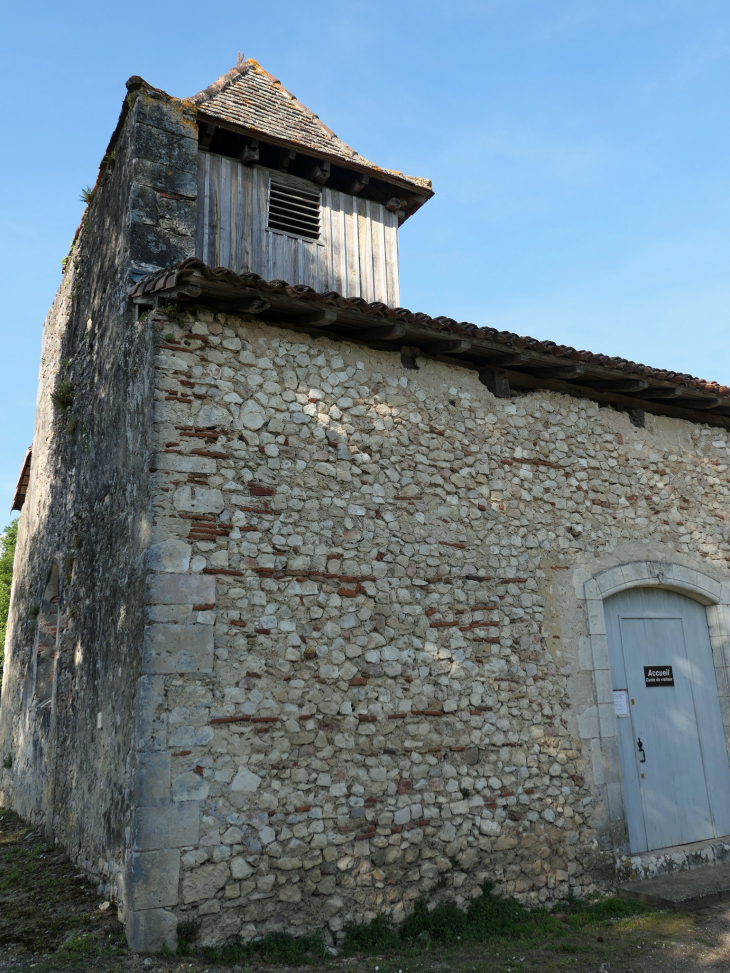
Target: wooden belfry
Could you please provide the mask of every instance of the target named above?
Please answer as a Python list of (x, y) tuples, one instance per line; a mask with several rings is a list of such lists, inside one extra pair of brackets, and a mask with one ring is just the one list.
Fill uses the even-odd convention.
[(358, 155), (253, 60), (239, 60), (238, 66), (192, 99), (197, 106), (200, 127), (196, 256), (210, 267), (223, 266), (238, 273), (253, 271), (268, 280), (277, 279), (310, 286), (320, 292), (335, 291), (344, 297), (358, 297), (396, 307), (399, 303), (397, 227), (433, 194), (430, 181), (381, 168)]

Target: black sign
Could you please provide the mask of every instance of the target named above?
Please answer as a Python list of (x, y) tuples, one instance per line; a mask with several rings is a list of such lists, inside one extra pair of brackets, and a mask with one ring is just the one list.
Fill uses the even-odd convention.
[(674, 680), (672, 666), (644, 666), (645, 683), (646, 687), (667, 686), (674, 686)]

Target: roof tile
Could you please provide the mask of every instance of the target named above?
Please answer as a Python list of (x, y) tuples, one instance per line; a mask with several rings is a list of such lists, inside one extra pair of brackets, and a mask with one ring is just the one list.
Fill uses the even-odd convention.
[(431, 180), (408, 175), (392, 170), (384, 169), (359, 154), (335, 135), (319, 118), (316, 114), (302, 104), (273, 76), (252, 59), (238, 61), (238, 65), (191, 99), (205, 117), (229, 123), (301, 148), (378, 174), (386, 180), (390, 177), (424, 191), (431, 192)]

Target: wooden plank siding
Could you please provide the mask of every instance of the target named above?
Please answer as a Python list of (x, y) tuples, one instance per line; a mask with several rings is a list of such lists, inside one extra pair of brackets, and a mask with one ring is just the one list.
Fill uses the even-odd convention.
[(321, 234), (317, 241), (266, 228), (270, 178), (316, 192), (316, 185), (261, 167), (244, 165), (233, 159), (201, 151), (199, 155), (198, 180), (199, 185), (196, 256), (212, 267), (223, 266), (240, 273), (253, 271), (268, 280), (282, 279), (294, 284), (305, 284), (320, 292), (335, 291), (346, 297), (361, 297), (370, 302), (380, 301), (392, 307), (399, 304), (397, 217), (379, 203), (362, 199), (323, 186), (321, 193)]

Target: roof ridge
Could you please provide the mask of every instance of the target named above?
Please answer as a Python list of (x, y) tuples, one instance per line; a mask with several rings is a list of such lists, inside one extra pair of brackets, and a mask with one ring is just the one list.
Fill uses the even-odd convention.
[(198, 105), (210, 100), (230, 86), (238, 77), (247, 73), (252, 63), (257, 64), (253, 59), (244, 59), (240, 53), (238, 57), (237, 65), (226, 72), (215, 81), (188, 99), (192, 103)]
[(306, 114), (322, 128), (326, 133), (339, 141), (357, 157), (358, 152), (338, 137), (335, 132), (326, 125), (315, 112), (299, 100), (296, 95), (286, 89), (279, 79), (269, 72), (254, 58), (243, 59), (240, 55), (236, 66), (231, 69), (210, 85), (189, 99), (192, 103), (199, 105), (211, 100), (229, 87), (240, 77), (247, 74), (250, 69), (256, 74), (262, 75), (269, 79), (278, 90), (289, 98), (296, 108)]

